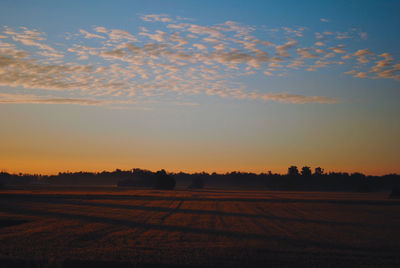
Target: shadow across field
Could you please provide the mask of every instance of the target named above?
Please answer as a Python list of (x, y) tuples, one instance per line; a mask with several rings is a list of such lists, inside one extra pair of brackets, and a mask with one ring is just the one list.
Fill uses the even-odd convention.
[[(369, 201), (370, 196), (338, 194), (299, 194), (283, 193), (282, 198), (277, 194), (244, 192), (221, 192), (185, 191), (166, 192), (150, 190), (144, 191), (115, 193), (73, 192), (7, 192), (0, 194), (0, 211), (4, 218), (0, 218), (0, 233), (7, 242), (2, 244), (4, 254), (0, 258), (0, 267), (179, 267), (179, 263), (184, 267), (200, 266), (225, 267), (305, 266), (310, 267), (365, 266), (381, 267), (386, 266), (398, 267), (400, 263), (398, 237), (398, 217), (392, 216), (400, 210), (400, 200), (386, 200), (373, 195)], [(65, 254), (65, 246), (92, 249), (89, 255)], [(42, 260), (30, 260), (31, 252), (40, 251), (43, 244), (47, 247)], [(27, 250), (29, 243), (18, 245), (13, 241), (38, 241), (40, 246)], [(54, 258), (47, 258), (46, 252), (50, 252), (60, 244), (61, 253), (54, 249)], [(54, 237), (68, 236), (69, 241), (59, 243)], [(114, 252), (114, 246), (123, 248), (122, 253)], [(353, 215), (347, 217), (351, 212), (360, 213), (360, 219)], [(373, 235), (374, 230), (389, 229)], [(44, 225), (46, 230), (34, 228)], [(323, 234), (332, 230), (332, 234), (325, 236)]]
[[(285, 222), (292, 222), (311, 223), (335, 226), (351, 226), (375, 228), (381, 228), (381, 225), (368, 223), (354, 222), (347, 222), (331, 221), (315, 219), (292, 218), (286, 217), (273, 216), (262, 214), (253, 214), (233, 212), (226, 212), (218, 210), (207, 210), (189, 209), (181, 208), (181, 206), (186, 199), (179, 198), (173, 199), (171, 197), (171, 201), (179, 201), (178, 205), (173, 208), (153, 206), (129, 205), (123, 204), (92, 202), (83, 202), (79, 200), (56, 198), (42, 198), (38, 199), (36, 198), (28, 201), (30, 202), (59, 204), (64, 205), (71, 205), (95, 207), (101, 208), (124, 209), (166, 213), (168, 213), (161, 218), (161, 222), (165, 222), (165, 219), (176, 213), (183, 214), (209, 215), (214, 216), (226, 216), (273, 220), (277, 220)], [(398, 225), (394, 226), (386, 225), (385, 228), (398, 229)]]
[(238, 198), (222, 197), (218, 198), (208, 197), (205, 198), (201, 197), (191, 197), (169, 196), (147, 195), (107, 195), (103, 194), (99, 195), (95, 194), (87, 194), (89, 195), (80, 194), (12, 194), (4, 193), (0, 195), (0, 199), (37, 200), (45, 198), (50, 198), (54, 200), (61, 199), (99, 200), (138, 200), (161, 201), (194, 201), (198, 202), (205, 201), (234, 202), (261, 202), (268, 203), (266, 202), (275, 203), (307, 203), (326, 204), (349, 205), (362, 205), (385, 206), (400, 206), (400, 200), (388, 200), (384, 201), (380, 200), (365, 200), (357, 199), (359, 200), (348, 199), (350, 200), (342, 199), (316, 199), (294, 198)]
[(30, 221), (26, 220), (12, 219), (0, 219), (0, 228), (10, 227), (11, 226), (23, 224)]
[(104, 223), (114, 225), (120, 225), (132, 228), (142, 228), (146, 230), (159, 230), (169, 232), (178, 232), (210, 235), (217, 236), (223, 236), (235, 239), (273, 240), (284, 242), (296, 247), (315, 247), (321, 249), (330, 249), (358, 251), (376, 253), (380, 251), (387, 253), (394, 253), (398, 251), (388, 248), (375, 248), (345, 245), (341, 245), (327, 242), (321, 242), (305, 239), (301, 239), (278, 236), (279, 235), (270, 235), (221, 230), (183, 226), (158, 224), (143, 222), (139, 222), (122, 219), (79, 214), (75, 214), (31, 209), (15, 206), (16, 207), (3, 209), (2, 210), (7, 212), (32, 216), (47, 217), (54, 217), (60, 219), (64, 219), (81, 220), (89, 222)]
[(110, 217), (80, 214), (74, 212), (70, 213), (46, 210), (36, 209), (24, 207), (24, 203), (16, 202), (11, 206), (3, 207), (1, 211), (16, 214), (21, 214), (26, 216), (47, 217), (62, 219), (80, 220), (88, 222), (102, 223), (114, 225), (124, 226), (132, 228), (140, 228), (146, 230), (159, 230), (167, 232), (177, 232), (227, 237), (231, 239), (271, 241), (279, 241), (295, 247), (306, 248), (314, 247), (319, 249), (352, 251), (354, 253), (358, 252), (374, 254), (375, 253), (396, 254), (396, 250), (389, 248), (382, 248), (348, 245), (333, 243), (327, 241), (321, 242), (313, 240), (301, 238), (286, 237), (278, 235), (254, 233), (214, 229), (175, 225), (164, 224), (164, 219), (175, 213), (182, 213), (205, 214), (223, 216), (232, 216), (256, 218), (264, 218), (274, 220), (301, 222), (310, 222), (322, 224), (348, 224), (334, 222), (315, 220), (289, 218), (241, 213), (232, 213), (217, 211), (198, 210), (188, 209), (181, 209), (182, 202), (179, 198), (173, 200), (180, 200), (177, 206), (173, 208), (153, 207), (138, 206), (118, 204), (90, 203), (82, 203), (76, 200), (65, 200), (59, 197), (55, 198), (43, 197), (39, 198), (31, 198), (25, 197), (23, 201), (34, 202), (39, 202), (63, 204), (71, 204), (79, 206), (87, 206), (106, 207), (130, 209), (153, 211), (162, 212), (167, 212), (162, 221), (158, 224), (154, 223), (135, 221), (124, 219)]

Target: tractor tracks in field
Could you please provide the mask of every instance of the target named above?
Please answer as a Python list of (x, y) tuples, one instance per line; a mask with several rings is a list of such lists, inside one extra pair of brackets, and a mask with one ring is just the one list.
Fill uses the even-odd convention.
[[(277, 217), (276, 220), (270, 220), (274, 218), (274, 216), (268, 210), (260, 205), (257, 205), (255, 208), (266, 218), (262, 219), (264, 218), (258, 219), (261, 220), (260, 224), (258, 226), (263, 230), (265, 234), (271, 233), (271, 229), (275, 229), (275, 230), (290, 236), (291, 234), (290, 230), (289, 230), (287, 225), (285, 225), (283, 221)], [(264, 220), (268, 220), (268, 224), (266, 225)]]
[(178, 211), (179, 210), (181, 206), (184, 201), (181, 199), (177, 199), (176, 201), (180, 200), (179, 201), (176, 207), (172, 208), (169, 212), (162, 217), (161, 216), (160, 223), (160, 224), (164, 224), (164, 223), (166, 220), (168, 218)]
[[(223, 218), (223, 217), (222, 213), (218, 213), (216, 214), (218, 219), (222, 225), (224, 230), (229, 228), (227, 224)], [(216, 207), (216, 212), (222, 212), (222, 210), (220, 208), (220, 202), (218, 201), (217, 200), (215, 205)]]
[(262, 198), (258, 197), (219, 197), (211, 196), (213, 197), (189, 196), (168, 196), (146, 195), (114, 195), (106, 194), (102, 195), (94, 194), (84, 194), (86, 195), (78, 194), (42, 194), (20, 193), (0, 193), (0, 200), (22, 200), (27, 201), (52, 199), (50, 200), (72, 200), (76, 199), (83, 200), (137, 200), (160, 201), (174, 201), (179, 200), (188, 201), (207, 202), (211, 201), (230, 202), (263, 203), (304, 203), (313, 204), (352, 205), (375, 206), (400, 206), (400, 201), (391, 199), (392, 200), (375, 200), (361, 199), (357, 200), (349, 199), (338, 199), (320, 198), (316, 199), (306, 198), (295, 198), (285, 197), (281, 198), (274, 195), (266, 195)]
[[(129, 211), (145, 211), (144, 216), (141, 221), (150, 222), (154, 219), (154, 213), (167, 213), (157, 220), (157, 222), (163, 222), (175, 213), (185, 214), (202, 215), (212, 215), (224, 217), (226, 219), (227, 216), (248, 218), (288, 222), (314, 223), (335, 226), (352, 226), (356, 225), (360, 227), (381, 228), (381, 225), (372, 223), (356, 222), (343, 222), (339, 221), (302, 218), (296, 218), (289, 215), (275, 215), (269, 212), (265, 207), (267, 203), (264, 202), (262, 207), (260, 204), (253, 204), (256, 208), (258, 205), (260, 213), (244, 213), (240, 211), (240, 208), (236, 208), (239, 212), (229, 211), (224, 211), (220, 209), (220, 204), (225, 204), (226, 200), (213, 200), (218, 203), (218, 210), (209, 210), (185, 208), (181, 208), (184, 201), (188, 200), (180, 197), (175, 197), (174, 199), (170, 199), (170, 206), (146, 206), (142, 204), (120, 204), (97, 202), (81, 202), (86, 199), (79, 200), (56, 198), (38, 198), (24, 199), (20, 200), (16, 199), (7, 200), (1, 203), (5, 203), (4, 207), (10, 206), (12, 203), (12, 207), (16, 207), (16, 201), (20, 201), (24, 204), (41, 204), (39, 203), (54, 204), (84, 206), (105, 209), (125, 209)], [(384, 228), (390, 228), (397, 229), (397, 225), (388, 225)], [(174, 208), (169, 207), (177, 201), (180, 201)], [(5, 200), (0, 197), (0, 202)]]

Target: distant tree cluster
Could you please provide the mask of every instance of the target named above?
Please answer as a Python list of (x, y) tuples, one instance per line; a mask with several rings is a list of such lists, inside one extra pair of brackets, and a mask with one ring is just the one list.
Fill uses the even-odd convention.
[[(302, 167), (301, 173), (300, 174), (299, 173), (297, 166), (290, 166), (288, 169), (288, 176), (296, 176), (300, 175), (305, 176), (311, 176), (312, 174), (311, 168), (307, 166)], [(323, 175), (324, 170), (322, 168), (318, 167), (316, 169), (315, 167), (314, 175), (319, 176)]]

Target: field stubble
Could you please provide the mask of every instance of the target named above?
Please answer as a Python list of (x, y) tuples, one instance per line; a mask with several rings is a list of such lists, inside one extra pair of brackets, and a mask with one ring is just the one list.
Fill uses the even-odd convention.
[(400, 201), (387, 199), (388, 193), (365, 193), (287, 192), (248, 190), (212, 190), (188, 191), (184, 190), (174, 191), (99, 189), (17, 189), (0, 192), (0, 258), (2, 266), (33, 263), (44, 266), (102, 266), (125, 265), (150, 266), (154, 265), (225, 266), (338, 266), (396, 266), (400, 265)]

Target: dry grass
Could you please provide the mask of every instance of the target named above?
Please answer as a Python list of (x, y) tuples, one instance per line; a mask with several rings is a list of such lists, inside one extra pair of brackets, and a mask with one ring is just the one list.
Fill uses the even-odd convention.
[(41, 267), (56, 263), (60, 266), (143, 265), (174, 264), (208, 266), (336, 266), (400, 266), (400, 201), (387, 199), (388, 193), (355, 194), (351, 193), (302, 192), (277, 192), (252, 190), (224, 190), (208, 189), (197, 191), (122, 190), (117, 188), (73, 189), (59, 187), (51, 190), (38, 188), (0, 191), (0, 258), (5, 265), (22, 264), (18, 261), (32, 261)]

